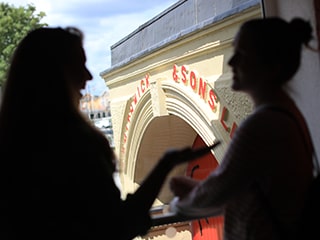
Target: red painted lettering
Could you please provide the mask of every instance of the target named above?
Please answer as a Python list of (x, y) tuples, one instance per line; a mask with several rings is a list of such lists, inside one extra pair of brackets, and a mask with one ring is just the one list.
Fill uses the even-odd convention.
[(199, 81), (199, 88), (198, 92), (199, 96), (203, 99), (205, 99), (206, 89), (207, 84), (200, 76)]
[(230, 128), (226, 125), (225, 121), (227, 117), (228, 111), (226, 107), (223, 107), (223, 108), (220, 121), (225, 130), (228, 132), (230, 131)]
[(237, 125), (234, 121), (230, 134), (230, 138), (232, 138), (234, 133), (237, 128)]
[[(146, 90), (149, 86), (149, 74), (146, 74), (144, 79), (142, 79), (137, 87), (136, 93), (134, 95), (130, 105), (129, 112), (127, 116), (127, 122), (124, 135), (123, 136), (123, 144), (125, 144), (127, 140), (127, 133), (129, 129), (130, 124), (132, 115), (138, 102), (141, 97), (141, 96)], [(121, 149), (124, 151), (125, 149), (124, 145)]]
[(133, 100), (131, 104), (132, 107), (133, 103), (136, 105), (137, 101), (138, 101), (137, 94), (136, 92), (134, 95), (134, 96)]
[(179, 78), (178, 77), (177, 70), (178, 72), (177, 67), (178, 69), (177, 65), (174, 65), (173, 68), (173, 74), (172, 72), (173, 76), (172, 76), (174, 81), (177, 82), (178, 82)]
[(140, 83), (140, 87), (142, 94), (144, 93), (145, 89), (145, 84), (144, 80), (141, 80)]
[(123, 147), (125, 146), (121, 147), (121, 151), (124, 155), (125, 151), (125, 147)]
[(183, 65), (181, 68), (182, 79), (181, 77), (181, 79), (184, 84), (187, 84), (187, 79), (186, 75), (188, 72), (187, 67)]
[(145, 79), (145, 85), (147, 89), (149, 86), (149, 74), (146, 74)]
[(138, 85), (136, 93), (136, 95), (137, 93), (139, 100), (141, 96), (140, 91), (140, 87)]
[(123, 143), (126, 143), (127, 139), (127, 134), (125, 133), (123, 137)]
[(196, 73), (193, 71), (191, 71), (190, 74), (190, 85), (193, 90), (196, 90), (196, 86), (197, 82)]
[(215, 112), (216, 110), (216, 103), (215, 105), (216, 101), (215, 102), (216, 98), (217, 100), (215, 92), (211, 89), (209, 91), (209, 98), (208, 103), (211, 109)]

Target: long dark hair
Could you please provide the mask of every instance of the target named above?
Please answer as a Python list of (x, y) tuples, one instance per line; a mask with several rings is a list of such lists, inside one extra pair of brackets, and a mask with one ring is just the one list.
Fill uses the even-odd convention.
[[(83, 33), (78, 29), (73, 27), (63, 28), (58, 27), (56, 28), (43, 27), (32, 31), (20, 42), (13, 56), (7, 76), (0, 112), (0, 147), (3, 148), (26, 146), (27, 152), (31, 148), (45, 148), (48, 143), (52, 139), (59, 140), (68, 129), (76, 127), (91, 136), (98, 136), (97, 144), (101, 143), (107, 147), (110, 154), (110, 159), (114, 157), (109, 145), (106, 145), (102, 133), (98, 131), (85, 119), (80, 111), (78, 106), (74, 104), (74, 96), (71, 88), (72, 86), (65, 77), (64, 70), (68, 63), (74, 59), (74, 48), (78, 49), (82, 48), (83, 40)], [(32, 141), (28, 141), (31, 137)]]

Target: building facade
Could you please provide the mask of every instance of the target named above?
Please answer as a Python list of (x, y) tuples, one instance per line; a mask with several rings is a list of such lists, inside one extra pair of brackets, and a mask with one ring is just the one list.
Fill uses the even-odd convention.
[[(134, 191), (165, 151), (171, 148), (180, 148), (188, 146), (198, 147), (211, 144), (217, 139), (222, 140), (222, 146), (216, 149), (210, 156), (187, 165), (180, 166), (172, 171), (171, 176), (188, 174), (199, 179), (203, 178), (218, 165), (235, 129), (241, 120), (252, 111), (252, 103), (245, 95), (232, 92), (230, 88), (232, 74), (227, 63), (232, 53), (232, 44), (233, 38), (241, 23), (249, 19), (262, 16), (260, 1), (252, 1), (181, 0), (143, 25), (135, 31), (111, 47), (112, 65), (110, 69), (105, 70), (101, 74), (109, 89), (110, 95), (110, 106), (114, 136), (115, 150), (119, 161), (121, 172), (120, 176), (123, 198), (128, 193)], [(186, 235), (187, 239), (197, 239), (197, 233), (203, 235), (199, 230), (204, 227), (200, 224), (212, 225), (211, 227), (205, 226), (210, 236), (214, 230), (216, 239), (221, 239), (223, 218), (213, 218), (204, 222), (197, 222), (194, 226), (184, 223), (179, 223), (174, 226), (178, 234)], [(172, 200), (173, 196), (165, 184), (154, 206), (167, 204)], [(161, 226), (153, 229), (146, 238), (164, 238), (168, 227)]]
[[(211, 155), (174, 169), (169, 177), (175, 175), (186, 175), (199, 179), (205, 178), (220, 162), (234, 131), (242, 120), (252, 112), (252, 103), (245, 94), (233, 92), (230, 88), (232, 73), (228, 65), (228, 61), (233, 52), (232, 41), (241, 24), (249, 19), (263, 17), (264, 14), (281, 16), (288, 19), (295, 15), (309, 18), (315, 26), (313, 7), (317, 1), (308, 0), (302, 4), (299, 0), (278, 1), (274, 0), (259, 1), (255, 0), (181, 0), (164, 11), (115, 44), (111, 46), (112, 66), (101, 73), (101, 77), (105, 80), (110, 92), (110, 107), (114, 136), (115, 149), (120, 165), (120, 183), (123, 197), (130, 192), (134, 192), (165, 151), (171, 148), (181, 148), (187, 146), (197, 147), (211, 144), (217, 139), (222, 141), (221, 146), (214, 150)], [(145, 239), (222, 239), (223, 216), (186, 223), (177, 223), (166, 226), (153, 227)], [(320, 90), (320, 86), (312, 76), (319, 76), (319, 56), (307, 55), (304, 60), (308, 66), (303, 66), (298, 76), (310, 80), (304, 88), (299, 86), (306, 83), (293, 83), (295, 98), (311, 127), (316, 126), (320, 116), (312, 111), (314, 91)], [(166, 182), (154, 205), (161, 206), (168, 204), (173, 198)], [(314, 129), (312, 133), (316, 147), (320, 137), (320, 130)], [(299, 98), (307, 94), (310, 100)]]

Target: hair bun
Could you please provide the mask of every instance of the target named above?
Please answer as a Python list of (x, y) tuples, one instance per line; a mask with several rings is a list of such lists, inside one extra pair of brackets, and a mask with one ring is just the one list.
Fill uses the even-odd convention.
[(307, 45), (312, 38), (313, 38), (312, 33), (312, 27), (309, 21), (306, 21), (300, 18), (293, 18), (289, 24), (294, 34), (301, 42)]

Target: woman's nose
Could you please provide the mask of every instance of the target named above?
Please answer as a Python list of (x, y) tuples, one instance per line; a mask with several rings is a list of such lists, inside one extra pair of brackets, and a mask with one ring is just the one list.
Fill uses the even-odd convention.
[(86, 80), (92, 80), (93, 78), (93, 77), (90, 71), (86, 68)]

